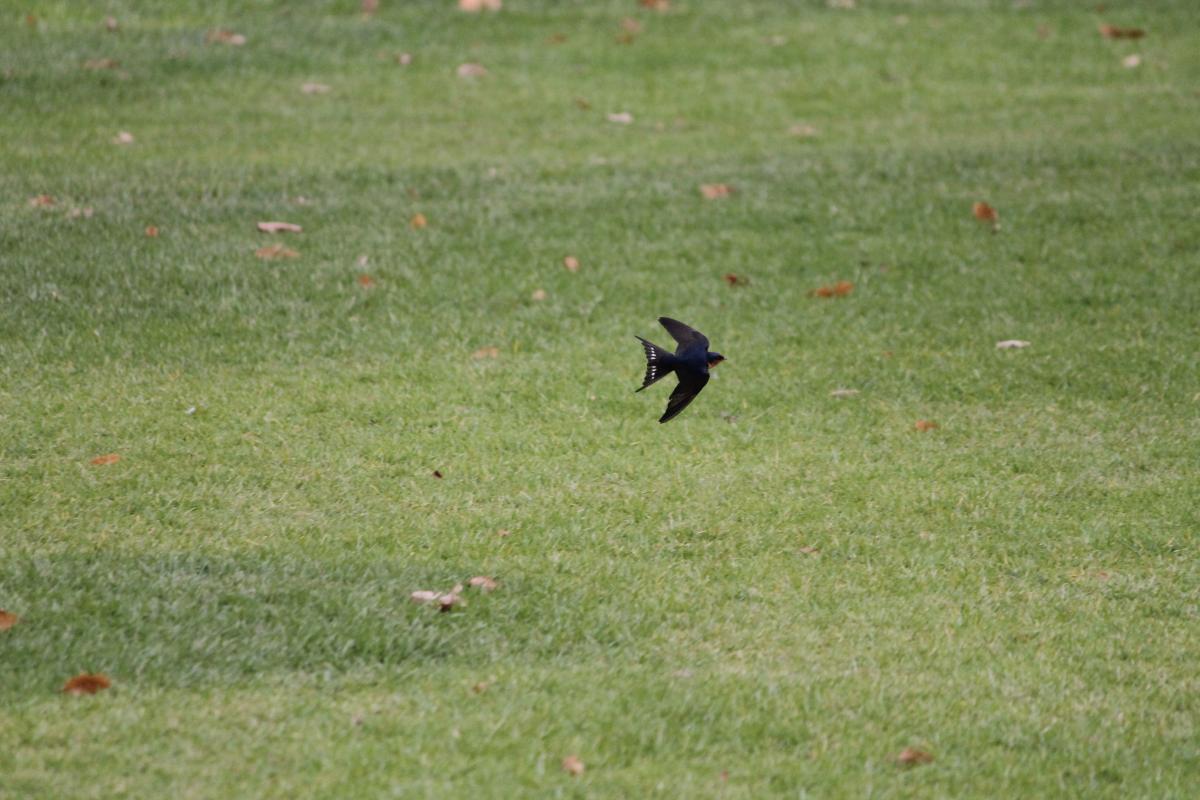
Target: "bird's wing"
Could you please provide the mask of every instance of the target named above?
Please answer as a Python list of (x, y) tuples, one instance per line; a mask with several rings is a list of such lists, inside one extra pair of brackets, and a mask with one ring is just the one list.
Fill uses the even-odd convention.
[(658, 320), (679, 345), (677, 353), (694, 348), (701, 348), (706, 351), (709, 345), (709, 341), (703, 334), (681, 322), (667, 317), (660, 317)]
[(697, 396), (707, 383), (709, 379), (709, 375), (705, 373), (679, 371), (679, 382), (669, 399), (668, 405), (659, 422), (664, 423), (678, 415)]

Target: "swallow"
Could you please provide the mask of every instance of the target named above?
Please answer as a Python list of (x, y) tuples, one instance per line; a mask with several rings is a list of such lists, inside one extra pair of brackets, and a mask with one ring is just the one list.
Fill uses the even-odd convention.
[(664, 423), (674, 418), (696, 397), (708, 382), (711, 369), (726, 359), (721, 354), (709, 351), (709, 340), (701, 333), (679, 321), (666, 317), (660, 317), (658, 321), (676, 341), (678, 345), (674, 354), (639, 336), (634, 336), (643, 344), (647, 365), (643, 385), (635, 391), (639, 392), (673, 372), (678, 376), (678, 383), (659, 422)]

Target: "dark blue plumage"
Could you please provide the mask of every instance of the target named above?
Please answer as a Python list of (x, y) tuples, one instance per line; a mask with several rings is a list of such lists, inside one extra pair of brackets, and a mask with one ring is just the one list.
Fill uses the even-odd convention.
[(660, 316), (659, 321), (677, 343), (677, 349), (673, 354), (641, 337), (637, 337), (643, 346), (648, 363), (643, 383), (638, 392), (674, 371), (680, 381), (670, 397), (667, 408), (659, 421), (664, 423), (675, 417), (695, 398), (708, 382), (710, 369), (726, 359), (721, 354), (709, 351), (709, 341), (703, 334), (676, 320)]

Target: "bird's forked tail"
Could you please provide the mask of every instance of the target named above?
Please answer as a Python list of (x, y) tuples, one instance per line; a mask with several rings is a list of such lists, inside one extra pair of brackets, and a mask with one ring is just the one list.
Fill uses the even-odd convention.
[(642, 386), (635, 391), (639, 392), (675, 370), (677, 363), (676, 357), (668, 351), (639, 336), (636, 337), (641, 342), (644, 349), (647, 362), (646, 372)]

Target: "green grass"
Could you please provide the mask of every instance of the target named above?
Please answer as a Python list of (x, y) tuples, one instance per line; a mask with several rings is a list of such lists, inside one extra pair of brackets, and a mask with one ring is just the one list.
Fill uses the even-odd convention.
[[(666, 15), (621, 2), (508, 2), (500, 15), (464, 16), (446, 2), (388, 2), (368, 20), (354, 3), (162, 3), (7, 5), (0, 17), (0, 606), (22, 617), (0, 640), (0, 798), (131, 797), (1194, 797), (1200, 794), (1200, 429), (1200, 17), (1191, 1), (1093, 3), (863, 0), (851, 11), (812, 2), (677, 1)], [(668, 344), (654, 318), (666, 313), (698, 326), (730, 360), (681, 418), (659, 427), (667, 387), (634, 394), (643, 370), (634, 333)], [(497, 575), (502, 588), (448, 615), (410, 604), (408, 595), (480, 574)], [(84, 699), (60, 694), (62, 682), (82, 670), (109, 674), (114, 688)], [(295, 261), (259, 261), (253, 250), (279, 240), (301, 252)], [(222, 26), (248, 36), (244, 48), (204, 44), (205, 31)], [(271, 218), (303, 224), (301, 235), (264, 236), (253, 225)], [(1139, 41), (1103, 40), (1098, 23), (1145, 27)], [(809, 290), (842, 279), (856, 283), (851, 297), (821, 301)], [(894, 756), (910, 745), (933, 753), (932, 764), (904, 770)], [(971, 218), (976, 199), (1000, 209), (997, 233)], [(704, 201), (699, 183), (732, 184), (732, 198)], [(645, 25), (631, 44), (617, 42), (626, 15)], [(454, 76), (466, 60), (490, 70), (475, 81)], [(576, 779), (559, 767), (569, 753), (588, 765)], [(1033, 341), (1021, 352), (994, 349), (1008, 337)], [(115, 70), (84, 70), (97, 57), (120, 61)], [(328, 95), (301, 94), (306, 81), (329, 84)]]

